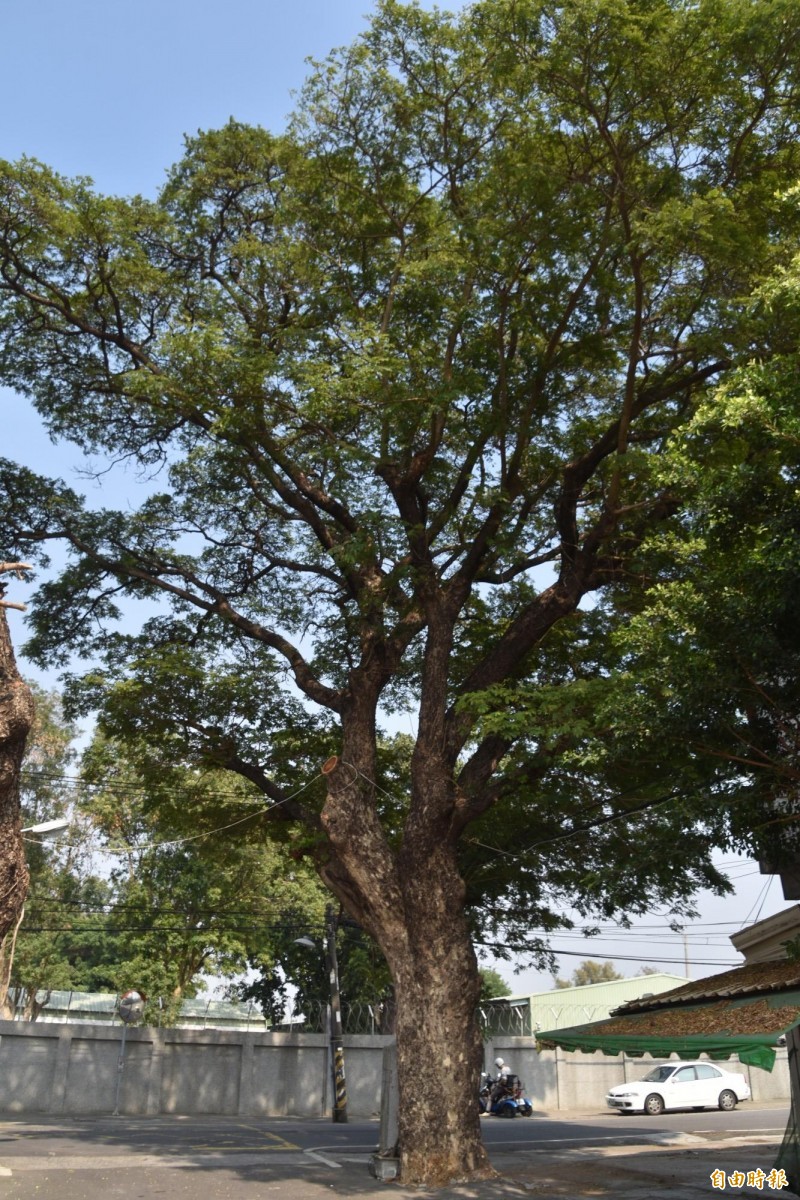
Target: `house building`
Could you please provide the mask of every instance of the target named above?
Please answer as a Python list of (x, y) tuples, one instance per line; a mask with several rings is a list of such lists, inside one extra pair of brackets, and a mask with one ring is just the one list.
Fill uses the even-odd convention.
[(542, 1046), (559, 1046), (563, 1049), (635, 1054), (649, 1053), (654, 1057), (696, 1057), (702, 1053), (720, 1060), (736, 1054), (741, 1062), (771, 1070), (775, 1060), (775, 1046), (785, 1043), (787, 1032), (800, 1023), (800, 957), (786, 951), (795, 942), (800, 942), (800, 905), (796, 905), (731, 936), (732, 945), (745, 957), (744, 965), (649, 996), (629, 999), (603, 1019), (542, 1028), (537, 1035)]
[(556, 1029), (601, 1020), (621, 1005), (629, 1001), (661, 994), (687, 982), (686, 977), (661, 972), (582, 986), (552, 989), (532, 994), (513, 996), (486, 1002), (481, 1007), (485, 1026), (491, 1034), (505, 1034), (511, 1036), (531, 1036), (544, 1029)]
[(759, 963), (786, 960), (793, 942), (800, 951), (800, 903), (731, 935), (730, 939), (736, 950), (744, 956), (746, 966)]

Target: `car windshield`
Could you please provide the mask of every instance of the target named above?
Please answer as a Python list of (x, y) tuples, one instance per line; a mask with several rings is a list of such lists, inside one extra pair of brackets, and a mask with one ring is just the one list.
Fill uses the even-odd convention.
[(654, 1068), (650, 1073), (643, 1078), (643, 1082), (663, 1082), (670, 1076), (675, 1069), (675, 1065), (667, 1065)]

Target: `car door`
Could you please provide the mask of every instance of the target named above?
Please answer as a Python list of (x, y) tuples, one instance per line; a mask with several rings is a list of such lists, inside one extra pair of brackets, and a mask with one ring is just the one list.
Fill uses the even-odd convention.
[(676, 1108), (689, 1107), (704, 1103), (703, 1099), (698, 1099), (698, 1084), (695, 1066), (691, 1065), (678, 1068), (671, 1077), (664, 1089), (665, 1100), (668, 1108)]
[(727, 1086), (723, 1076), (718, 1069), (709, 1064), (697, 1064), (696, 1069), (698, 1077), (697, 1085), (699, 1097), (694, 1103), (712, 1107), (717, 1107), (720, 1093)]

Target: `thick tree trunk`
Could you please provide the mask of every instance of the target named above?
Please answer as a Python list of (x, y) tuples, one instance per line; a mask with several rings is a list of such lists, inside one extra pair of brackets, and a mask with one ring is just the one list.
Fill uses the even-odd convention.
[(30, 689), (24, 683), (18, 673), (4, 609), (0, 604), (0, 943), (16, 927), (27, 894), (28, 874), (21, 832), (19, 781), (26, 740), (32, 724), (34, 711)]
[(392, 964), (397, 990), (397, 1045), (400, 1094), (399, 1125), (399, 1151), (403, 1183), (441, 1187), (455, 1180), (483, 1178), (492, 1173), (481, 1139), (477, 1094), (482, 1058), (482, 1045), (476, 1018), (479, 990), (477, 964), (464, 921), (447, 928), (428, 914), (408, 922), (413, 941), (411, 954)]
[(382, 831), (371, 824), (362, 785), (366, 770), (356, 778), (346, 762), (334, 773), (323, 818), (347, 875), (343, 876), (328, 857), (320, 872), (351, 914), (378, 940), (393, 976), (400, 1095), (399, 1150), (402, 1182), (407, 1185), (442, 1186), (454, 1181), (483, 1178), (493, 1174), (482, 1144), (478, 1104), (482, 1048), (477, 1019), (480, 985), (477, 963), (464, 911), (464, 885), (457, 868), (455, 849), (441, 829), (408, 830), (398, 857), (389, 850)]
[(465, 911), (465, 885), (459, 873), (455, 843), (451, 830), (454, 803), (453, 768), (442, 748), (441, 721), (426, 715), (426, 733), (419, 736), (413, 762), (410, 801), (399, 844), (391, 845), (375, 802), (375, 699), (359, 681), (352, 688), (352, 704), (345, 716), (343, 757), (325, 764), (328, 792), (321, 819), (330, 843), (318, 866), (322, 876), (352, 916), (378, 941), (393, 976), (400, 1099), (398, 1148), (402, 1183), (408, 1186), (444, 1186), (453, 1181), (483, 1179), (493, 1174), (482, 1143), (478, 1102), (482, 1047), (477, 1021), (480, 978)]

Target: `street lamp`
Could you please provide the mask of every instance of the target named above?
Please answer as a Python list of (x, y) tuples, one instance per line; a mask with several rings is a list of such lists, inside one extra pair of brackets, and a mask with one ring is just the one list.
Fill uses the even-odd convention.
[(70, 822), (66, 819), (62, 818), (44, 822), (28, 827), (21, 829), (22, 834), (34, 834), (43, 840), (47, 840), (55, 838), (68, 828)]
[[(326, 910), (325, 931), (325, 954), (329, 985), (330, 1041), (330, 1051), (334, 1101), (333, 1099), (332, 1120), (336, 1123), (346, 1123), (348, 1119), (347, 1114), (347, 1099), (340, 997), (338, 963), (336, 948), (336, 924), (332, 906), (328, 906)], [(302, 945), (309, 948), (318, 949), (317, 945), (310, 937), (304, 936), (295, 940), (295, 944)]]

